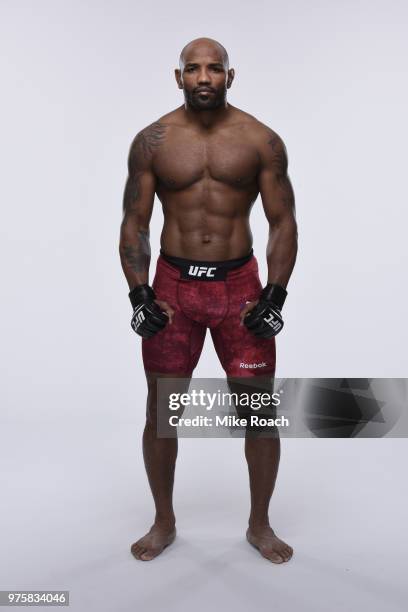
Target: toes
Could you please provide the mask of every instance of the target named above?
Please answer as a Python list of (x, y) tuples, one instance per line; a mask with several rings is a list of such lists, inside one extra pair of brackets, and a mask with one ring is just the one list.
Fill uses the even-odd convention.
[(131, 553), (136, 556), (137, 555), (139, 550), (139, 546), (137, 544), (133, 544), (130, 549)]
[(270, 560), (272, 562), (279, 564), (284, 562), (284, 560), (281, 555), (277, 553), (272, 551), (267, 552), (263, 553), (263, 556)]
[(161, 551), (159, 550), (146, 550), (141, 554), (140, 559), (142, 559), (144, 561), (149, 561), (151, 560), (158, 555)]
[(257, 538), (253, 538), (249, 528), (246, 533), (246, 536), (249, 543), (259, 550), (262, 556), (274, 563), (280, 564), (289, 561), (293, 554), (293, 548), (288, 545), (274, 535), (273, 537), (268, 536)]
[(275, 563), (283, 563), (284, 560), (281, 553), (267, 546), (260, 546), (259, 549), (263, 557)]
[(282, 551), (281, 550), (279, 554), (281, 554), (285, 561), (287, 561), (291, 558), (293, 554), (293, 549), (290, 547), (288, 546), (286, 547)]
[(142, 554), (146, 551), (146, 547), (137, 543), (131, 546), (131, 553), (138, 559), (140, 559)]
[(260, 547), (259, 549), (262, 555), (269, 560), (275, 563), (281, 563), (289, 561), (293, 553), (293, 549), (290, 546), (279, 548), (272, 549), (267, 546), (265, 547)]

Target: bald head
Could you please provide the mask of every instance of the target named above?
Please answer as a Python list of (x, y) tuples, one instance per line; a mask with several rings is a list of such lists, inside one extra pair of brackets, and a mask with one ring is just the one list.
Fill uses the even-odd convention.
[(179, 60), (180, 68), (175, 70), (175, 77), (179, 88), (184, 90), (185, 107), (195, 111), (205, 111), (214, 110), (222, 107), (226, 108), (227, 104), (226, 100), (227, 92), (233, 81), (235, 72), (233, 68), (229, 68), (229, 60), (227, 51), (218, 41), (205, 37), (192, 40), (182, 49)]
[(191, 41), (181, 50), (179, 61), (180, 70), (183, 71), (184, 65), (193, 59), (195, 55), (213, 55), (215, 59), (223, 64), (226, 71), (229, 69), (229, 60), (227, 51), (219, 42), (213, 39), (205, 37), (201, 37)]

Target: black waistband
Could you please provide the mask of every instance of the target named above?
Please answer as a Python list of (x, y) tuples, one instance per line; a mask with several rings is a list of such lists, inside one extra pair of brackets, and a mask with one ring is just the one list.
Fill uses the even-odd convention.
[(214, 261), (192, 260), (168, 255), (160, 248), (160, 255), (164, 260), (180, 269), (181, 274), (181, 278), (196, 280), (225, 280), (228, 271), (238, 268), (248, 262), (253, 256), (253, 249), (244, 257), (234, 259), (219, 261)]

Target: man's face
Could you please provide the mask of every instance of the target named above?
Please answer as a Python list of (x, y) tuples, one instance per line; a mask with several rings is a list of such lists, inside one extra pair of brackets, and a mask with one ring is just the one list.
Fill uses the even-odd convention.
[(197, 110), (211, 110), (225, 105), (227, 87), (228, 73), (224, 65), (222, 60), (217, 53), (208, 53), (204, 54), (196, 51), (188, 53), (184, 60), (184, 64), (180, 73), (187, 105)]

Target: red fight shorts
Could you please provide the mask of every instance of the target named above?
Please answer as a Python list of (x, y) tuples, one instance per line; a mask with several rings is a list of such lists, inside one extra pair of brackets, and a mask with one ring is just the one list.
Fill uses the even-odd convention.
[(240, 325), (240, 312), (247, 302), (257, 300), (262, 289), (258, 271), (258, 263), (252, 252), (244, 258), (222, 262), (209, 262), (195, 261), (167, 256), (161, 251), (152, 285), (157, 299), (166, 301), (174, 310), (173, 322), (150, 338), (141, 340), (144, 367), (147, 372), (179, 375), (190, 377), (199, 360), (208, 327), (210, 331), (217, 354), (227, 376), (236, 377), (251, 377), (259, 375), (274, 375), (276, 355), (275, 338), (265, 339), (254, 336), (244, 325)]

